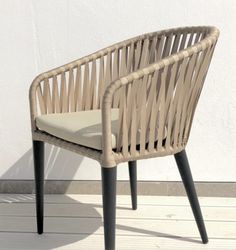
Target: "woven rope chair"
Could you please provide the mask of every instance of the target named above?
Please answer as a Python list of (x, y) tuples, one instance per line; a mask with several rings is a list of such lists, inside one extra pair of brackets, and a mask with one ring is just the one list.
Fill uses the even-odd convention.
[(104, 224), (105, 250), (115, 250), (115, 217), (116, 195), (116, 166), (122, 162), (128, 162), (131, 186), (132, 208), (137, 209), (137, 193), (136, 160), (169, 155), (174, 155), (192, 208), (203, 243), (207, 243), (208, 239), (203, 220), (185, 150), (188, 139), (195, 110), (219, 34), (216, 27), (188, 27), (165, 30), (146, 34), (121, 42), (58, 68), (51, 70), (36, 77), (30, 88), (30, 101), (36, 188), (36, 203), (38, 234), (43, 233), (43, 206), (44, 154), (44, 142), (69, 150), (98, 161), (102, 167), (103, 208)]

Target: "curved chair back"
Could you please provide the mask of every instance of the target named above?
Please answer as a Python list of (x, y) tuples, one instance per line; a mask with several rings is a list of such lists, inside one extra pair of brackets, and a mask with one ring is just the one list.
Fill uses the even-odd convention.
[[(102, 109), (103, 141), (102, 159), (104, 166), (113, 166), (123, 161), (173, 154), (184, 149), (188, 140), (195, 109), (200, 95), (219, 32), (216, 27), (190, 27), (171, 29), (145, 34), (116, 44), (75, 61), (41, 74), (33, 82), (30, 89), (30, 101), (32, 128), (33, 134), (37, 129), (35, 123), (35, 117), (41, 114), (60, 113), (97, 109)], [(119, 109), (119, 117), (112, 131), (110, 113), (113, 108)], [(115, 150), (111, 145), (111, 138), (115, 134), (117, 144)]]
[[(107, 88), (103, 98), (103, 110), (104, 164), (109, 166), (128, 159), (146, 158), (171, 154), (174, 154), (183, 150), (187, 143), (195, 110), (203, 85), (214, 49), (219, 33), (217, 29), (213, 27), (189, 27), (146, 34), (138, 38), (132, 40), (121, 48), (114, 51), (113, 55), (110, 55), (107, 60), (113, 57), (113, 62), (110, 66), (113, 74), (122, 76), (117, 80), (112, 82)], [(110, 108), (119, 108), (119, 119), (116, 132), (117, 136), (117, 146), (115, 150), (111, 148), (111, 133)]]

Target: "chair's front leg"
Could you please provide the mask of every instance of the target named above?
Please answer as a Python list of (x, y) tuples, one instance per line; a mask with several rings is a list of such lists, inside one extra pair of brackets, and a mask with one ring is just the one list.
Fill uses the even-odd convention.
[(203, 217), (201, 211), (198, 199), (193, 180), (192, 176), (187, 157), (185, 150), (184, 150), (176, 154), (175, 155), (175, 159), (178, 166), (179, 171), (189, 200), (199, 231), (202, 239), (202, 241), (205, 245), (208, 241), (208, 238), (204, 223)]
[(130, 185), (131, 192), (132, 208), (134, 210), (138, 209), (137, 208), (137, 162), (135, 161), (130, 161), (128, 162), (129, 168)]
[(44, 142), (40, 141), (33, 141), (33, 149), (34, 163), (35, 183), (36, 204), (37, 227), (37, 231), (39, 235), (43, 233), (43, 227), (44, 207)]
[(115, 238), (116, 216), (116, 186), (117, 172), (117, 168), (116, 166), (111, 168), (106, 168), (102, 167), (102, 183), (103, 205), (103, 210), (104, 228), (105, 250), (115, 250)]

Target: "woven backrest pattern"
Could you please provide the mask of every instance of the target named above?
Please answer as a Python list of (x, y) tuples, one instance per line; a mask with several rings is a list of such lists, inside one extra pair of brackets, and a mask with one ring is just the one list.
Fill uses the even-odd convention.
[[(30, 89), (30, 95), (32, 130), (36, 132), (35, 117), (41, 114), (72, 112), (95, 109), (102, 109), (103, 135), (103, 165), (112, 166), (118, 162), (141, 158), (145, 158), (176, 153), (180, 151), (185, 147), (188, 140), (195, 109), (200, 95), (219, 32), (215, 27), (202, 27), (184, 27), (145, 34), (116, 44), (85, 57), (39, 75), (33, 82)], [(111, 148), (111, 123), (110, 114), (112, 108), (119, 108), (118, 128), (116, 132), (117, 142), (116, 150)]]

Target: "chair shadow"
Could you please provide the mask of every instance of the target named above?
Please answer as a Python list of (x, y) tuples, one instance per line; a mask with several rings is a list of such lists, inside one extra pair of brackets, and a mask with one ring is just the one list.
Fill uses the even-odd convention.
[(199, 244), (203, 243), (199, 240), (196, 240), (189, 237), (186, 237), (175, 235), (164, 233), (154, 231), (143, 229), (127, 226), (118, 224), (117, 226), (116, 224), (116, 228), (119, 229), (143, 234), (151, 236), (165, 238), (178, 240), (188, 242), (195, 243), (199, 243)]
[[(59, 232), (58, 233), (49, 232), (39, 236), (37, 233), (33, 233), (36, 228), (36, 223), (32, 232), (25, 230), (20, 230), (19, 225), (14, 222), (14, 218), (18, 215), (6, 217), (2, 216), (2, 208), (1, 210), (0, 217), (5, 220), (0, 224), (1, 229), (0, 232), (0, 249), (7, 249), (11, 248), (16, 249), (33, 249), (37, 246), (40, 246), (40, 249), (50, 249), (72, 243), (83, 239), (88, 236), (84, 234), (76, 234), (64, 236)], [(0, 182), (3, 193), (6, 191), (11, 193), (11, 185), (7, 186), (4, 181), (5, 180), (11, 181), (14, 185), (13, 189), (18, 188), (20, 194), (16, 196), (18, 197), (13, 199), (8, 194), (1, 194), (6, 198), (0, 202), (7, 203), (25, 202), (34, 201), (34, 195), (28, 194), (22, 194), (25, 193), (31, 193), (34, 188), (34, 182), (32, 185), (20, 186), (16, 183), (18, 179), (30, 180), (34, 179), (33, 157), (32, 148), (31, 148), (21, 157), (1, 176), (1, 181)], [(72, 180), (75, 174), (78, 170), (84, 158), (82, 156), (46, 143), (45, 146), (45, 180), (54, 178)], [(91, 234), (101, 226), (101, 215), (90, 205), (76, 203), (70, 198), (66, 196), (68, 203), (76, 204), (81, 206), (85, 206), (84, 210), (90, 213), (92, 217), (97, 217), (98, 219), (89, 224), (89, 229)], [(66, 193), (71, 181), (63, 182), (63, 186), (59, 191)], [(63, 228), (65, 222), (60, 225), (60, 217), (58, 221), (59, 225), (58, 228)], [(45, 216), (45, 223), (49, 220), (50, 222), (50, 217)], [(31, 218), (33, 223), (35, 223), (35, 218)], [(26, 215), (25, 218), (30, 221)], [(70, 211), (68, 211), (68, 215), (70, 215)], [(56, 232), (56, 227), (54, 231)]]
[[(36, 227), (34, 199), (34, 195), (26, 195), (20, 194), (13, 198), (7, 195), (1, 195), (0, 204), (5, 203), (15, 204), (18, 203), (31, 203), (31, 215), (25, 214), (24, 216), (18, 215), (16, 210), (14, 215), (2, 215), (2, 210), (0, 217), (5, 221), (0, 223), (0, 249), (33, 249), (38, 246), (43, 250), (47, 250), (68, 245), (86, 238), (93, 234), (102, 226), (102, 218), (100, 213), (95, 208), (102, 208), (102, 205), (90, 203), (86, 204), (77, 201), (68, 196), (63, 196), (63, 203), (57, 202), (57, 209), (62, 212), (62, 215), (50, 214), (45, 213), (45, 234), (39, 235), (35, 232)], [(45, 149), (45, 179), (49, 179), (55, 176), (60, 177), (67, 176), (71, 181), (83, 161), (83, 157), (68, 151), (46, 144)], [(31, 180), (33, 175), (33, 164), (32, 149), (29, 149), (11, 168), (2, 175), (1, 179), (18, 179), (20, 173), (25, 173)], [(196, 243), (200, 243), (200, 241), (185, 237), (163, 233), (117, 224), (117, 229), (149, 235), (156, 237), (161, 237)], [(125, 210), (130, 209), (126, 207), (117, 206), (117, 209)], [(15, 217), (20, 217), (21, 223), (16, 224)], [(87, 217), (81, 216), (81, 212), (86, 211)], [(50, 203), (45, 202), (45, 208), (50, 207)], [(68, 186), (64, 186), (65, 193)], [(85, 227), (88, 232), (83, 232)], [(10, 206), (7, 212), (11, 211)], [(24, 226), (25, 223), (30, 225)]]
[[(72, 180), (74, 176), (83, 162), (84, 157), (74, 153), (46, 143), (45, 146), (45, 180), (54, 180), (55, 178), (60, 179)], [(26, 180), (30, 180), (34, 179), (33, 157), (32, 148), (31, 148), (20, 158), (1, 176), (1, 180), (16, 180), (21, 179)], [(64, 186), (65, 190), (69, 186)], [(68, 185), (71, 183), (68, 181)]]
[[(1, 196), (0, 201), (0, 205), (5, 204), (9, 204), (9, 206), (1, 209), (1, 219), (4, 224), (0, 223), (0, 240), (1, 244), (0, 249), (33, 249), (39, 247), (43, 250), (48, 250), (74, 243), (82, 240), (93, 234), (103, 226), (101, 214), (97, 210), (97, 208), (102, 208), (102, 204), (90, 203), (82, 203), (68, 196), (55, 195), (49, 199), (50, 195), (45, 196), (45, 233), (42, 235), (37, 235), (36, 230), (35, 205), (35, 199), (34, 195), (20, 195), (10, 196), (6, 194)], [(122, 225), (117, 223), (116, 229), (136, 233), (144, 235), (171, 239), (195, 243), (201, 243), (200, 240), (196, 240), (191, 237), (186, 237), (153, 231), (130, 226)], [(122, 210), (127, 210), (127, 207), (117, 206), (117, 209)], [(22, 205), (23, 202), (25, 209), (22, 213), (22, 209), (16, 207)], [(102, 237), (100, 230), (99, 233), (100, 237)]]
[[(47, 250), (65, 246), (84, 239), (90, 236), (102, 226), (102, 218), (100, 214), (93, 205), (82, 203), (67, 196), (56, 196), (57, 200), (51, 200), (50, 195), (45, 196), (44, 234), (38, 235), (36, 231), (35, 203), (35, 199), (34, 195), (25, 195), (21, 194), (12, 196), (13, 195), (1, 195), (0, 202), (1, 210), (0, 221), (0, 249), (20, 249), (29, 250), (36, 249)], [(24, 210), (20, 207), (24, 205)]]

